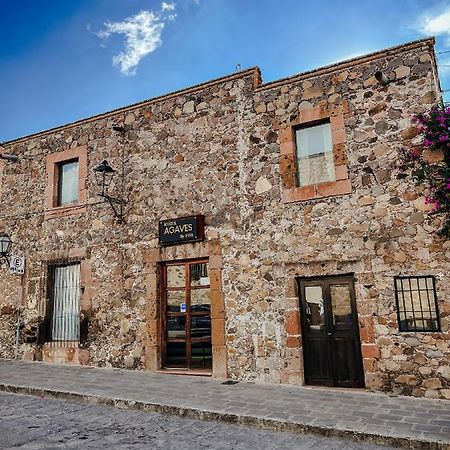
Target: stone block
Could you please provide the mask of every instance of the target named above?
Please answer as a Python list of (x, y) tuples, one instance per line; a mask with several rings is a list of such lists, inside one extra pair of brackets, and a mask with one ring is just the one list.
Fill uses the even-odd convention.
[(159, 334), (160, 328), (159, 319), (154, 318), (156, 319), (148, 319), (147, 323), (148, 333), (148, 345), (151, 346), (157, 346), (159, 343)]
[(23, 360), (26, 361), (34, 361), (35, 359), (35, 354), (34, 350), (27, 350), (29, 351), (25, 351), (23, 355)]
[(365, 384), (366, 388), (378, 390), (382, 388), (384, 384), (382, 375), (377, 373), (365, 373)]
[(211, 290), (221, 290), (222, 288), (222, 274), (220, 269), (210, 269), (210, 284)]
[(288, 336), (286, 340), (286, 347), (291, 348), (297, 348), (301, 346), (301, 339), (300, 337), (292, 336)]
[(442, 150), (424, 150), (422, 154), (423, 160), (428, 163), (432, 163), (431, 164), (440, 162), (444, 161), (444, 154)]
[(157, 371), (160, 367), (160, 362), (158, 348), (155, 346), (150, 346), (150, 345), (145, 347), (145, 368), (148, 370), (153, 371)]
[(438, 378), (428, 378), (424, 380), (423, 379), (422, 385), (425, 389), (430, 390), (442, 389), (442, 384), (440, 379)]
[(296, 309), (291, 311), (286, 311), (285, 314), (285, 327), (287, 335), (300, 335), (301, 332), (300, 327), (300, 322), (299, 313)]
[(335, 182), (323, 183), (316, 185), (317, 197), (323, 197), (343, 195), (352, 193), (351, 181), (349, 179), (345, 180), (341, 180)]
[(416, 375), (406, 374), (402, 374), (395, 378), (395, 382), (399, 384), (402, 384), (410, 386), (415, 386), (419, 384), (419, 380)]
[(211, 337), (213, 346), (224, 346), (225, 344), (225, 323), (224, 319), (218, 319), (212, 318), (211, 321), (211, 331), (212, 335)]
[(362, 344), (361, 346), (363, 359), (364, 358), (372, 358), (379, 359), (380, 357), (380, 349), (378, 345), (374, 344)]
[(158, 261), (160, 261), (160, 249), (158, 248), (149, 248), (147, 249), (143, 249), (142, 253), (143, 255), (143, 259), (144, 263), (148, 263), (149, 264), (154, 263)]
[(219, 379), (228, 379), (227, 362), (227, 351), (226, 346), (217, 345), (213, 347), (212, 351), (213, 353), (213, 377)]
[(211, 310), (211, 317), (213, 318), (224, 319), (225, 317), (225, 313), (224, 296), (222, 291), (220, 290), (210, 290)]
[(362, 343), (374, 343), (374, 324), (373, 317), (367, 316), (369, 317), (361, 317), (359, 318), (360, 328), (360, 339)]
[(280, 157), (280, 175), (282, 179), (283, 183), (283, 188), (287, 189), (296, 187), (295, 175), (296, 173), (296, 168), (294, 158), (294, 153), (291, 154), (282, 154)]

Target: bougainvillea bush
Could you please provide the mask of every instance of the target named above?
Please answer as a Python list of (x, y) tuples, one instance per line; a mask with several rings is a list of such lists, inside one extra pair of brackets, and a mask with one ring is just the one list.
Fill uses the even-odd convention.
[(425, 202), (431, 206), (430, 214), (443, 216), (443, 222), (439, 234), (450, 239), (450, 108), (433, 107), (429, 112), (415, 115), (411, 121), (417, 125), (419, 132), (423, 137), (422, 146), (403, 151), (402, 165), (403, 173), (410, 171), (415, 183), (425, 188)]

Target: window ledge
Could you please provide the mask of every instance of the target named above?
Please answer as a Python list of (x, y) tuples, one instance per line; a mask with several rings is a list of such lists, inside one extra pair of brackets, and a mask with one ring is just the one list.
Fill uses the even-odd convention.
[(298, 202), (334, 196), (338, 196), (352, 193), (351, 179), (345, 179), (343, 180), (339, 180), (332, 182), (321, 183), (313, 185), (283, 189), (283, 203), (289, 203)]
[(42, 345), (44, 349), (49, 348), (79, 348), (80, 340), (75, 340), (77, 341), (53, 341), (46, 342)]
[(66, 206), (62, 206), (56, 207), (46, 210), (45, 215), (45, 219), (58, 218), (71, 215), (78, 214), (86, 213), (87, 208), (85, 204), (73, 204)]

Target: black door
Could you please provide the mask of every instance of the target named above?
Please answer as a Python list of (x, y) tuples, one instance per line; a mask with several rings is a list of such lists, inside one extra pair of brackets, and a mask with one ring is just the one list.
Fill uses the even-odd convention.
[(301, 278), (297, 279), (300, 296), (300, 304), (303, 344), (305, 379), (306, 384), (345, 387), (364, 387), (364, 378), (354, 288), (353, 276), (331, 276), (318, 278)]

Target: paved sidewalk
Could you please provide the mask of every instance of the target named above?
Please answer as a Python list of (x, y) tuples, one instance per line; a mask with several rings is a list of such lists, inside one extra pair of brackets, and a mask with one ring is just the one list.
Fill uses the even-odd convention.
[(222, 421), (253, 426), (266, 429), (305, 433), (311, 433), (400, 447), (430, 449), (450, 449), (450, 402), (443, 400), (419, 399), (407, 397), (391, 397), (383, 394), (352, 390), (342, 390), (242, 383), (230, 385), (209, 378), (171, 375), (116, 369), (102, 369), (5, 360), (0, 360), (0, 390), (11, 392), (69, 399), (91, 403), (105, 404), (125, 408), (160, 412), (198, 419)]

